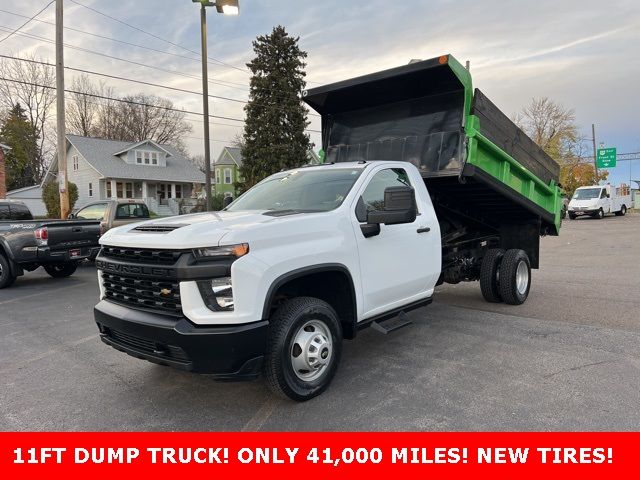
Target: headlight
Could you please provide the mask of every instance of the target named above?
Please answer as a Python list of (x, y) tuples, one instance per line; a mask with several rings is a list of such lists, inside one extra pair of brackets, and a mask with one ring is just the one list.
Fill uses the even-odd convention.
[(204, 302), (211, 311), (233, 311), (234, 305), (231, 277), (221, 277), (213, 279), (198, 281), (198, 287)]
[(241, 244), (223, 246), (199, 248), (192, 251), (197, 261), (205, 261), (231, 257), (239, 258), (245, 255), (249, 252), (249, 246), (246, 242)]

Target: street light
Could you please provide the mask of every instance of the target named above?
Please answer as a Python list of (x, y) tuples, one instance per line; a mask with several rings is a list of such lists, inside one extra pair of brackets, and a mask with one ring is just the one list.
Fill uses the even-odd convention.
[(205, 191), (206, 211), (211, 211), (211, 168), (210, 149), (209, 128), (208, 79), (207, 60), (208, 56), (207, 51), (207, 35), (206, 12), (206, 7), (210, 7), (215, 6), (218, 13), (222, 13), (228, 15), (237, 15), (239, 12), (239, 4), (238, 0), (217, 0), (215, 3), (207, 0), (192, 0), (193, 3), (199, 3), (201, 6), (201, 40), (202, 62), (203, 102), (204, 130), (205, 170)]

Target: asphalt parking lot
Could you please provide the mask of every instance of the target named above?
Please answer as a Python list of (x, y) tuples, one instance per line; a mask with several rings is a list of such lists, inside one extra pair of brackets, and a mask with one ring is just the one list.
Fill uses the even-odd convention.
[(217, 383), (207, 377), (173, 370), (129, 357), (101, 343), (91, 313), (98, 296), (95, 267), (84, 266), (70, 279), (52, 280), (41, 270), (22, 276), (12, 288), (0, 292), (0, 430), (168, 430), (590, 430), (640, 430), (640, 219), (640, 215), (566, 221), (560, 236), (542, 239), (541, 270), (534, 271), (532, 291), (526, 304), (520, 307), (488, 304), (481, 299), (478, 283), (439, 287), (434, 305), (411, 313), (412, 325), (386, 336), (370, 329), (345, 344), (342, 364), (328, 392), (302, 405), (273, 397), (261, 380), (247, 383)]

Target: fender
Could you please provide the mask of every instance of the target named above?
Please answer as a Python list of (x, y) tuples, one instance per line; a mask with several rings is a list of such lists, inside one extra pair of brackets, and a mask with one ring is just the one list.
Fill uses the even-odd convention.
[(327, 272), (337, 272), (344, 273), (347, 277), (350, 289), (352, 300), (353, 318), (350, 325), (346, 325), (344, 332), (345, 338), (354, 338), (357, 331), (357, 318), (358, 318), (355, 288), (353, 280), (349, 270), (345, 265), (337, 263), (328, 263), (326, 264), (318, 264), (300, 268), (286, 273), (276, 278), (268, 289), (263, 308), (262, 319), (268, 319), (270, 308), (275, 298), (275, 294), (281, 286), (290, 281), (311, 274)]
[(7, 259), (11, 273), (16, 276), (22, 276), (24, 273), (22, 269), (19, 264), (15, 261), (15, 257), (6, 239), (7, 238), (0, 237), (0, 255), (4, 255)]

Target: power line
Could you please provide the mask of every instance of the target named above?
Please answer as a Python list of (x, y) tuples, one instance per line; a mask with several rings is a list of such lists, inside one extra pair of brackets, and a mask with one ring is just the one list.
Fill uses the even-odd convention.
[(0, 43), (4, 42), (6, 40), (18, 32), (33, 20), (39, 15), (46, 10), (49, 6), (55, 2), (55, 0), (52, 0), (47, 4), (40, 10), (32, 16), (27, 19), (28, 20), (11, 32), (6, 36), (4, 38), (0, 39)]
[[(107, 14), (87, 5), (85, 5), (75, 0), (69, 0), (73, 3), (96, 13), (128, 27), (171, 45), (200, 56), (200, 53), (184, 46), (171, 41), (147, 31)], [(248, 70), (222, 61), (211, 57), (207, 58), (220, 65), (246, 73), (250, 73)]]
[[(202, 79), (196, 75), (189, 74), (175, 70), (168, 69), (130, 60), (77, 46), (65, 43), (64, 47), (100, 56), (111, 59), (120, 61), (142, 67), (160, 71), (167, 73), (198, 80)], [(55, 41), (37, 35), (24, 33), (16, 33), (17, 35), (42, 41), (51, 44), (55, 44)], [(244, 88), (225, 85), (219, 82), (220, 81), (209, 80), (209, 83), (216, 84), (230, 88), (245, 90)], [(0, 26), (0, 30), (7, 30), (8, 27)]]
[[(73, 71), (115, 79), (165, 89), (202, 96), (201, 92), (194, 91), (160, 84), (108, 74), (66, 66), (63, 68)], [(0, 54), (0, 58), (4, 58), (53, 67), (56, 65), (47, 62)], [(246, 104), (249, 102), (248, 101), (221, 96), (208, 94), (208, 97), (211, 98), (239, 103)], [(319, 115), (308, 112), (308, 115), (320, 117)], [(269, 105), (278, 109), (282, 108), (275, 105)], [(258, 103), (258, 105), (267, 106), (264, 104)]]
[[(181, 113), (203, 116), (203, 113), (182, 109), (139, 102), (131, 100), (123, 99), (88, 93), (65, 89), (65, 92), (90, 97), (130, 104), (152, 108), (156, 108), (169, 111), (173, 111)], [(3, 77), (0, 77), (0, 81), (4, 81), (39, 87), (37, 88), (55, 89), (55, 87)], [(244, 123), (244, 120), (235, 118), (210, 114), (208, 117), (239, 122)], [(306, 129), (305, 131), (317, 133), (322, 133), (317, 130)]]
[[(181, 58), (200, 63), (200, 59), (187, 56), (138, 44), (95, 33), (68, 26), (64, 26), (64, 29), (75, 32), (118, 43), (125, 45), (143, 49), (154, 52)], [(248, 86), (244, 83), (235, 82), (227, 80), (215, 79), (217, 81), (239, 86), (248, 89)], [(29, 18), (28, 16), (9, 11), (0, 8), (0, 12), (23, 18)], [(55, 26), (54, 22), (34, 18), (33, 20), (42, 23), (53, 26)], [(207, 62), (212, 65), (218, 65), (218, 64), (211, 62)]]

